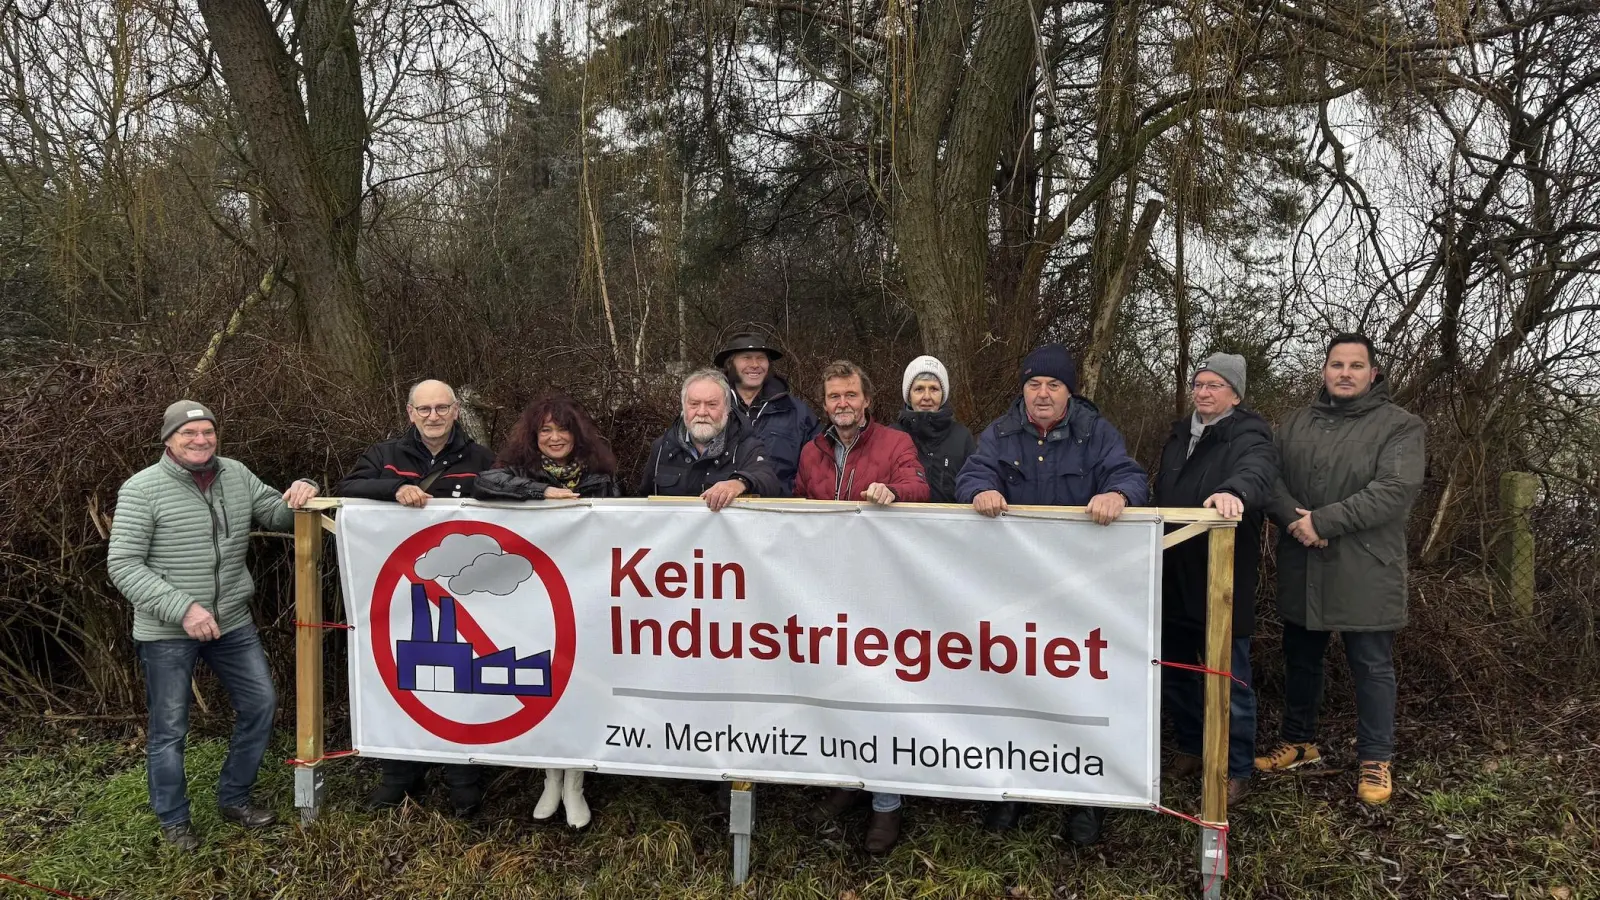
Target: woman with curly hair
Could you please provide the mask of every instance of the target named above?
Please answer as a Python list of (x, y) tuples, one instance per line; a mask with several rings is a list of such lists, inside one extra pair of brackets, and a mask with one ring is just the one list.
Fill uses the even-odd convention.
[[(553, 393), (531, 403), (522, 414), (495, 460), (494, 467), (478, 475), (473, 495), (480, 499), (509, 500), (550, 500), (621, 496), (614, 454), (587, 414), (570, 397)], [(548, 819), (563, 805), (569, 827), (582, 828), (588, 825), (592, 816), (583, 795), (583, 769), (547, 769), (545, 786), (533, 814), (536, 819)]]
[(491, 468), (479, 475), (473, 494), (480, 499), (514, 500), (595, 498), (622, 496), (621, 486), (616, 477), (616, 460), (608, 442), (599, 432), (592, 420), (573, 399), (562, 394), (550, 394), (531, 403), (522, 414)]

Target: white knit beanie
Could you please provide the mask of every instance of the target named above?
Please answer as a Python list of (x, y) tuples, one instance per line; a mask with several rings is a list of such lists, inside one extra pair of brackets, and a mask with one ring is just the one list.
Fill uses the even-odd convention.
[(910, 401), (909, 392), (913, 383), (919, 375), (931, 375), (939, 381), (943, 394), (943, 402), (951, 402), (951, 385), (947, 369), (938, 359), (930, 355), (924, 355), (915, 359), (905, 367), (902, 383), (902, 400), (909, 405)]

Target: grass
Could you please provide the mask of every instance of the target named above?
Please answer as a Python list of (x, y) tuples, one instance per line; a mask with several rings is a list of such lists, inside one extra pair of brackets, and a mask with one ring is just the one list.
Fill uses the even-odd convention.
[[(0, 871), (87, 898), (577, 898), (1022, 898), (1196, 897), (1196, 827), (1175, 818), (1137, 811), (1113, 812), (1103, 844), (1083, 851), (1063, 840), (1061, 811), (1037, 806), (1012, 835), (983, 833), (978, 804), (912, 799), (901, 845), (882, 861), (860, 852), (861, 821), (819, 833), (805, 818), (818, 793), (791, 787), (758, 787), (753, 879), (742, 889), (730, 885), (730, 844), (709, 792), (693, 783), (656, 779), (591, 778), (594, 824), (581, 834), (530, 819), (541, 781), (535, 771), (497, 770), (485, 814), (470, 824), (440, 814), (443, 796), (384, 815), (360, 812), (358, 802), (375, 777), (370, 763), (346, 759), (328, 764), (328, 809), (315, 824), (248, 833), (219, 822), (214, 810), (214, 784), (226, 747), (220, 736), (194, 739), (188, 752), (191, 798), (204, 849), (186, 857), (161, 844), (146, 802), (140, 737), (36, 727), (11, 730), (0, 744)], [(1232, 814), (1232, 870), (1226, 897), (1600, 898), (1600, 750), (1575, 739), (1567, 750), (1457, 744), (1422, 747), (1399, 763), (1396, 800), (1387, 807), (1369, 811), (1353, 799), (1353, 773), (1338, 770), (1257, 780), (1255, 793)], [(273, 748), (258, 793), (293, 822), (287, 741)], [(1169, 787), (1166, 804), (1187, 811), (1198, 807), (1194, 786)], [(47, 897), (42, 891), (0, 885), (0, 897)]]

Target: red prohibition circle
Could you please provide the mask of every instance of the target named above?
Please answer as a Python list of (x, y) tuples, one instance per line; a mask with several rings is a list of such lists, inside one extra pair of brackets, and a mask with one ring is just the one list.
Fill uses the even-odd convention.
[[(439, 523), (417, 531), (400, 544), (379, 570), (370, 608), (373, 657), (383, 682), (399, 706), (423, 728), (442, 739), (461, 744), (492, 744), (510, 740), (529, 732), (552, 711), (561, 698), (572, 671), (576, 642), (575, 620), (570, 592), (556, 562), (531, 542), (507, 528), (490, 523), (463, 520)], [(550, 697), (514, 696), (524, 707), (499, 720), (483, 723), (459, 723), (431, 709), (413, 693), (399, 689), (390, 622), (390, 608), (401, 577), (423, 585), (432, 603), (445, 593), (435, 582), (418, 578), (415, 571), (416, 560), (452, 534), (488, 536), (496, 540), (504, 551), (528, 558), (549, 596), (555, 623), (555, 641), (551, 657), (552, 688)], [(487, 656), (499, 649), (465, 609), (457, 603), (457, 628), (461, 637), (471, 644), (477, 656)]]

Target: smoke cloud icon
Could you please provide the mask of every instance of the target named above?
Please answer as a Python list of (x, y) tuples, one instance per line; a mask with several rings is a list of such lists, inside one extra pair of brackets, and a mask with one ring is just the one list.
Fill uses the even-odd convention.
[(506, 552), (494, 538), (486, 535), (451, 534), (417, 560), (415, 570), (419, 578), (439, 581), (455, 596), (483, 593), (499, 596), (509, 596), (518, 586), (533, 576), (532, 563), (522, 556)]

